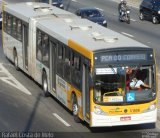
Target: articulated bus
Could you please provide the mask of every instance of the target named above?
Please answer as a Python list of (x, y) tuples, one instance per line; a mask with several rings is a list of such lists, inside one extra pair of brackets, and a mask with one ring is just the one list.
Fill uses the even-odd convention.
[(20, 69), (26, 73), (42, 86), (46, 97), (51, 94), (57, 99), (73, 113), (73, 117), (76, 122), (85, 121), (92, 127), (129, 125), (150, 123), (155, 124), (157, 119), (157, 100), (158, 90), (157, 85), (155, 53), (153, 49), (143, 44), (116, 32), (85, 19), (78, 18), (78, 17), (71, 13), (43, 3), (36, 3), (26, 2), (28, 3), (9, 4), (3, 6), (3, 45), (4, 53), (14, 64), (16, 69)]

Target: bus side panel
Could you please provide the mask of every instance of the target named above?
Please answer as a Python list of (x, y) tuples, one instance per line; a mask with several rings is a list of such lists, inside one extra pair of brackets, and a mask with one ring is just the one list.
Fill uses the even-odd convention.
[(19, 68), (21, 68), (22, 70), (23, 66), (23, 60), (22, 56), (23, 58), (22, 53), (22, 42), (19, 41), (14, 38), (8, 34), (4, 32), (4, 39), (3, 43), (4, 47), (4, 54), (13, 62), (14, 62), (13, 51), (14, 47), (16, 49), (18, 57), (18, 62)]
[(68, 89), (67, 82), (57, 75), (56, 76), (56, 87), (57, 99), (66, 106), (67, 106), (67, 91)]
[(42, 63), (40, 61), (36, 60), (35, 74), (35, 78), (34, 78), (38, 83), (42, 85), (42, 71), (43, 67), (42, 69)]
[(82, 92), (81, 92), (72, 86), (70, 86), (70, 89), (68, 95), (68, 101), (70, 101), (70, 108), (72, 109), (71, 105), (71, 101), (69, 100), (71, 100), (71, 96), (73, 92), (77, 95), (76, 96), (77, 99), (79, 112), (78, 115), (80, 119), (84, 120), (83, 115), (82, 102)]
[(82, 106), (82, 96), (81, 92), (76, 89), (68, 83), (63, 79), (57, 75), (56, 76), (56, 87), (57, 99), (69, 109), (72, 110), (71, 103), (71, 97), (72, 93), (75, 93), (78, 103), (79, 111), (79, 116), (83, 121)]
[(36, 20), (30, 19), (29, 26), (29, 45), (30, 49), (29, 47), (29, 53), (28, 51), (29, 57), (28, 64), (29, 64), (28, 68), (30, 76), (34, 79), (36, 78)]
[[(37, 35), (36, 30), (37, 24), (37, 20), (35, 19), (30, 19), (30, 35), (29, 33), (30, 42), (31, 52), (30, 50), (31, 55), (30, 56), (30, 60), (29, 58), (30, 62), (29, 64), (30, 66), (30, 73), (33, 79), (37, 82), (42, 85), (42, 72), (43, 68), (45, 68), (42, 63), (42, 62), (36, 59), (37, 47), (37, 39), (36, 41)], [(47, 75), (47, 77), (49, 76), (48, 71), (46, 71)]]

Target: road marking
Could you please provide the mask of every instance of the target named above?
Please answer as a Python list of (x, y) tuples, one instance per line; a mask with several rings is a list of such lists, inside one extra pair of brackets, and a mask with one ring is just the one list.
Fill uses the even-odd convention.
[(73, 2), (77, 2), (77, 0), (72, 0)]
[(133, 35), (123, 32), (121, 32), (121, 33), (130, 37), (135, 37)]
[(53, 113), (54, 116), (65, 125), (68, 127), (72, 125), (69, 124), (58, 115), (59, 114)]
[(129, 19), (132, 21), (136, 22), (136, 20), (134, 19)]
[(104, 11), (103, 9), (96, 7), (95, 7), (97, 10)]
[(1, 72), (2, 72), (7, 76), (1, 76), (0, 79), (1, 80), (6, 83), (18, 89), (24, 93), (29, 95), (33, 95), (18, 81), (17, 81), (15, 77), (10, 73), (9, 72), (0, 62), (0, 66)]

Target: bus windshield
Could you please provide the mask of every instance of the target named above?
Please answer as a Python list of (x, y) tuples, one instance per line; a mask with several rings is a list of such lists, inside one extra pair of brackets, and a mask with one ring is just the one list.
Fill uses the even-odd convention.
[(154, 99), (156, 95), (154, 85), (155, 87), (155, 77), (153, 72), (154, 67), (152, 66), (137, 66), (127, 67), (129, 66), (121, 67), (117, 67), (115, 66), (113, 67), (110, 66), (106, 68), (95, 68), (94, 98), (96, 103), (125, 103), (142, 102)]

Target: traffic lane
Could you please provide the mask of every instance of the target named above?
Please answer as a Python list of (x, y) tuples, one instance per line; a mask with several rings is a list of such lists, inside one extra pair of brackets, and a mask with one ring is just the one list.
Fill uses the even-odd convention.
[(70, 128), (66, 127), (65, 125), (58, 121), (57, 120), (46, 107), (43, 103), (43, 97), (41, 94), (36, 98), (27, 95), (20, 92), (12, 87), (11, 87), (7, 85), (5, 86), (4, 82), (0, 81), (0, 85), (1, 89), (0, 94), (0, 116), (1, 120), (0, 131), (19, 131), (23, 132), (34, 131), (41, 131), (64, 132), (68, 132)]
[(36, 0), (5, 0), (6, 3), (12, 3), (25, 2), (34, 2)]
[[(23, 130), (24, 131), (25, 126), (31, 126), (26, 130), (35, 131), (40, 131), (69, 132), (84, 132), (80, 134), (86, 136), (86, 132), (95, 132), (100, 134), (96, 136), (103, 136), (101, 137), (108, 135), (108, 131), (113, 133), (109, 133), (110, 136), (115, 137), (122, 131), (128, 133), (129, 136), (132, 132), (139, 132), (138, 134), (146, 130), (151, 131), (159, 131), (156, 129), (150, 129), (150, 126), (146, 125), (116, 127), (90, 128), (87, 123), (81, 122), (83, 123), (76, 123), (74, 122), (72, 114), (54, 98), (53, 97), (45, 98), (42, 95), (43, 93), (41, 88), (32, 80), (24, 74), (25, 73), (15, 71), (14, 67), (10, 65), (5, 65), (5, 66), (14, 76), (19, 81), (33, 94), (29, 96), (25, 94), (18, 90), (14, 89), (2, 82), (0, 86), (1, 90), (1, 94), (2, 93), (0, 98), (3, 99), (0, 103), (1, 106), (4, 107), (2, 114), (3, 120), (8, 120), (4, 122), (6, 122), (9, 124), (9, 128), (7, 130), (4, 126), (5, 130), (14, 131), (19, 130), (19, 131)], [(65, 120), (67, 122), (70, 124), (70, 127), (65, 126), (65, 125), (52, 115), (55, 113)], [(22, 124), (18, 124), (16, 129), (14, 129), (14, 125), (18, 122), (22, 122)], [(28, 120), (30, 120), (31, 124), (27, 123)], [(5, 109), (9, 109), (10, 110), (5, 110)], [(10, 127), (11, 125), (11, 129), (9, 129)], [(106, 134), (101, 134), (104, 133)]]
[[(72, 128), (73, 125), (73, 130), (72, 130), (73, 132), (75, 127), (77, 130), (75, 131), (79, 131), (80, 130), (84, 132), (88, 132), (83, 126), (83, 124), (80, 125), (74, 122), (71, 112), (68, 110), (53, 97), (54, 96), (45, 98), (43, 95), (41, 101), (44, 105), (45, 103), (45, 108), (49, 110), (50, 111), (50, 115), (55, 117), (54, 114), (56, 114), (63, 118), (67, 117), (68, 118), (64, 120), (69, 120), (69, 122), (72, 122), (72, 126), (68, 128)], [(20, 83), (27, 88), (31, 93), (31, 97), (34, 97), (32, 98), (36, 99), (39, 97), (39, 93), (40, 94), (44, 95), (41, 86), (37, 84), (34, 80), (27, 75), (21, 71), (16, 71), (13, 65), (7, 64), (2, 65), (15, 77), (18, 82), (22, 82)], [(19, 91), (19, 93), (24, 93), (23, 91)], [(65, 129), (60, 129), (63, 130), (64, 130), (65, 133)]]
[[(55, 118), (49, 114), (52, 113), (48, 110), (46, 108), (43, 104), (42, 106), (41, 100), (43, 99), (43, 96), (41, 95), (35, 99), (34, 100), (29, 97), (18, 92), (19, 91), (14, 92), (13, 88), (9, 88), (8, 86), (4, 86), (3, 82), (0, 81), (0, 82), (3, 86), (3, 87), (0, 85), (5, 90), (1, 89), (0, 92), (0, 125), (0, 132), (7, 134), (10, 133), (12, 134), (21, 133), (21, 137), (24, 133), (21, 132), (29, 133), (32, 132), (40, 133), (42, 137), (46, 137), (47, 134), (50, 133), (50, 137), (57, 138), (62, 137), (62, 138), (66, 137), (66, 133), (61, 133), (63, 132), (70, 132), (68, 128), (61, 123), (62, 122), (57, 121), (57, 118), (53, 119)], [(75, 132), (75, 134), (68, 133), (71, 135), (69, 136), (80, 138)]]

